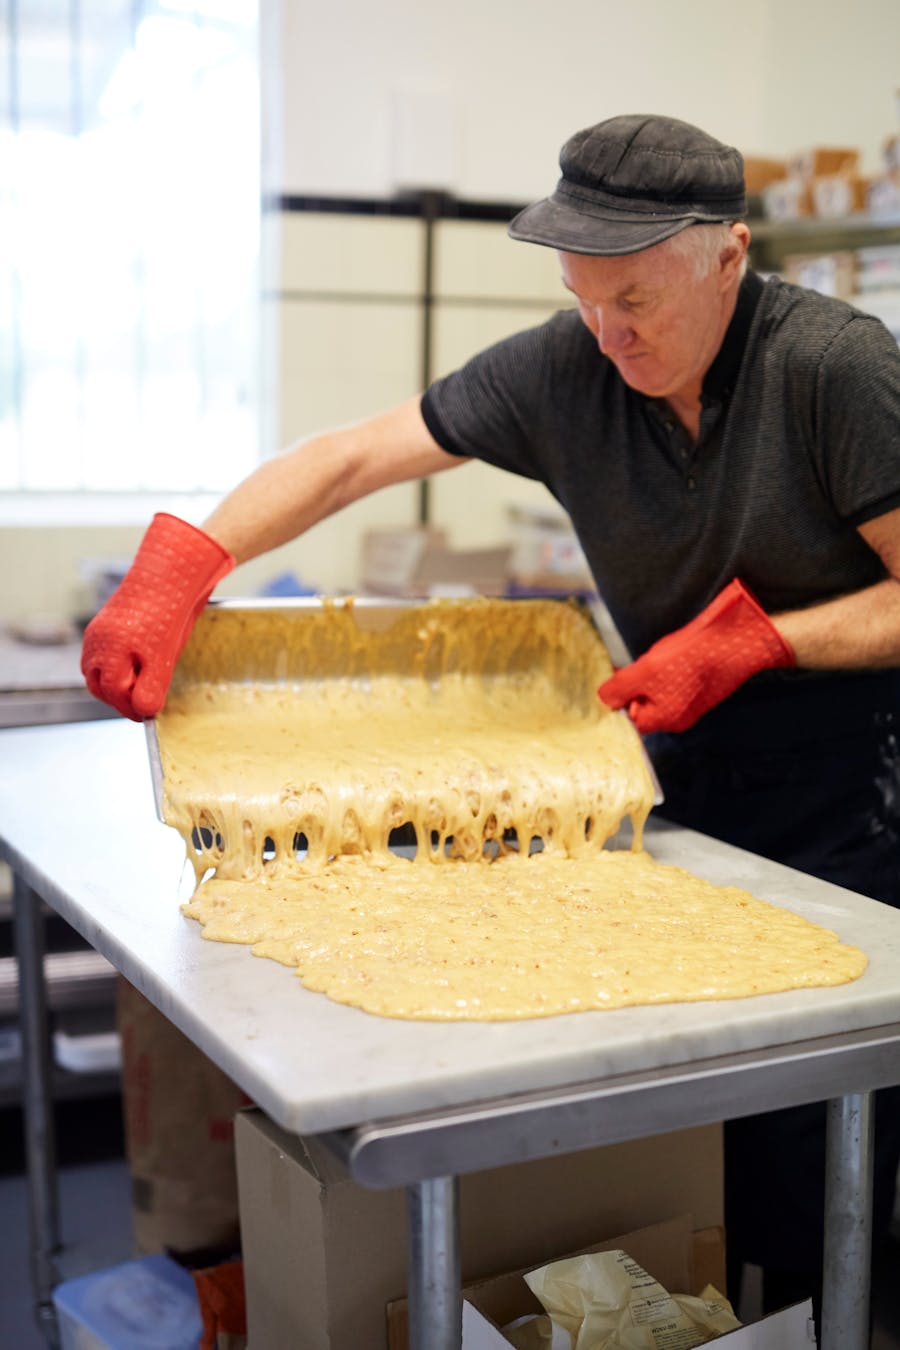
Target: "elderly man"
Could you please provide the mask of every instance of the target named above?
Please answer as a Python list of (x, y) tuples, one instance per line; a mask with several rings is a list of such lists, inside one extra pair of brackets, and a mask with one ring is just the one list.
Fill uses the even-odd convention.
[[(900, 352), (884, 326), (848, 306), (748, 271), (742, 157), (695, 127), (664, 117), (623, 115), (574, 135), (560, 152), (561, 177), (552, 195), (521, 212), (510, 225), (511, 237), (555, 249), (577, 307), (490, 348), (416, 398), (360, 425), (314, 438), (261, 467), (220, 504), (201, 532), (172, 517), (156, 516), (121, 587), (86, 631), (83, 668), (91, 690), (132, 718), (150, 717), (163, 703), (174, 661), (214, 584), (234, 565), (291, 539), (320, 519), (381, 486), (481, 460), (545, 483), (569, 514), (607, 606), (635, 659), (599, 690), (611, 707), (626, 707), (650, 747), (666, 794), (665, 815), (891, 904), (900, 904), (900, 435)], [(785, 1111), (727, 1126), (727, 1215), (731, 1253), (765, 1267), (767, 1306), (816, 1289), (821, 1258), (823, 1110)], [(893, 1200), (899, 1133), (894, 1099), (879, 1100), (877, 1228), (885, 1232)]]

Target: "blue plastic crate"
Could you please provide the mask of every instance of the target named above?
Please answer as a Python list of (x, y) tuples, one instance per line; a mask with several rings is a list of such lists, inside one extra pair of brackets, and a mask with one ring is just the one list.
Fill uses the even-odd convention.
[(202, 1333), (202, 1321), (194, 1282), (190, 1273), (164, 1255), (152, 1255), (63, 1282), (52, 1293), (58, 1317), (62, 1350), (197, 1350)]

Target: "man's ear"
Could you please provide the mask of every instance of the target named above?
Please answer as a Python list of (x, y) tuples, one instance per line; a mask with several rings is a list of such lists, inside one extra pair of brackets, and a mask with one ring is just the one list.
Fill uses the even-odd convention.
[(730, 283), (735, 275), (741, 268), (750, 243), (750, 230), (744, 222), (735, 222), (730, 226), (731, 240), (728, 245), (724, 246), (720, 254), (720, 263), (721, 275), (723, 282)]

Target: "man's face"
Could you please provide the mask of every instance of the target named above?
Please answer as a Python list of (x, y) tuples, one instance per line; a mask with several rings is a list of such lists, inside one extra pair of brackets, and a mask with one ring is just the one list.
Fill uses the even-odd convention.
[(695, 259), (670, 250), (667, 241), (641, 252), (620, 257), (596, 257), (560, 252), (563, 282), (577, 299), (581, 318), (595, 338), (602, 353), (608, 357), (629, 386), (651, 397), (698, 397), (704, 375), (718, 351), (729, 317), (734, 269), (716, 264), (708, 275), (698, 278)]

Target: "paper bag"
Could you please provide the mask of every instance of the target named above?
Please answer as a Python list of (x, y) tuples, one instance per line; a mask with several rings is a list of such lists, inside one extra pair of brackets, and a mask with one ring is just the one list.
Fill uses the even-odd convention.
[(206, 1264), (234, 1253), (240, 1244), (233, 1122), (236, 1111), (250, 1099), (127, 981), (119, 977), (116, 1014), (122, 1043), (122, 1082), (126, 1153), (131, 1173), (133, 1226), (137, 1253), (166, 1252), (188, 1265)]
[(587, 1254), (550, 1264), (526, 1275), (525, 1280), (554, 1322), (570, 1333), (572, 1350), (691, 1350), (740, 1325), (727, 1301), (709, 1286), (699, 1297), (670, 1293), (622, 1250)]

